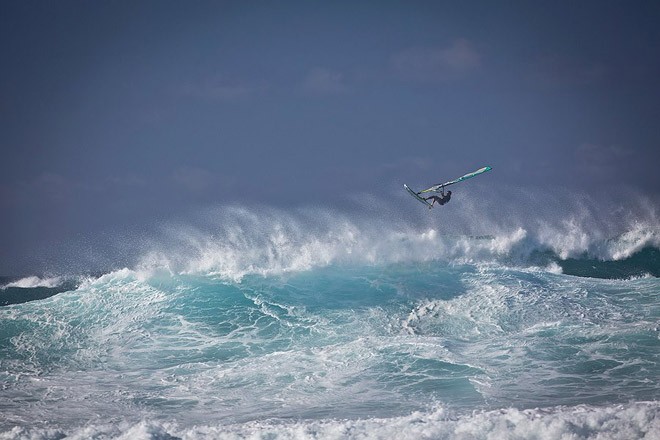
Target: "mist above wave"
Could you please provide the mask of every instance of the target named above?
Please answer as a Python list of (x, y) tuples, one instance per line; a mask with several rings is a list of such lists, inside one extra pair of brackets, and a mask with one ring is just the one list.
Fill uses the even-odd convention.
[[(504, 187), (492, 188), (470, 184), (457, 188), (450, 204), (430, 210), (405, 193), (399, 185), (384, 195), (354, 194), (342, 205), (302, 205), (287, 208), (252, 204), (213, 205), (131, 230), (111, 231), (58, 245), (39, 255), (46, 263), (39, 279), (25, 278), (21, 283), (42, 284), (55, 276), (65, 274), (65, 278), (78, 275), (95, 276), (124, 268), (145, 272), (162, 271), (173, 273), (206, 274), (237, 280), (248, 274), (273, 274), (304, 270), (336, 264), (374, 264), (413, 263), (436, 260), (460, 264), (480, 262), (541, 267), (552, 272), (563, 272), (562, 260), (624, 261), (649, 248), (660, 249), (660, 203), (629, 190), (595, 196), (558, 189), (552, 190)], [(624, 277), (657, 273), (652, 270), (625, 271)]]
[(336, 264), (388, 264), (439, 260), (459, 263), (490, 262), (533, 265), (539, 263), (530, 257), (541, 252), (549, 252), (553, 256), (542, 263), (548, 270), (561, 271), (553, 261), (574, 258), (589, 258), (605, 261), (616, 261), (628, 258), (646, 248), (660, 248), (660, 223), (655, 204), (641, 198), (628, 207), (600, 203), (588, 197), (569, 194), (552, 194), (517, 191), (498, 201), (479, 193), (465, 196), (452, 206), (433, 210), (419, 209), (418, 204), (406, 204), (404, 208), (373, 197), (365, 197), (366, 203), (358, 209), (344, 211), (320, 207), (286, 210), (270, 207), (223, 206), (208, 209), (191, 219), (165, 224), (147, 243), (136, 266), (142, 270), (164, 269), (174, 273), (204, 273), (236, 280), (248, 274), (265, 275), (305, 270)]

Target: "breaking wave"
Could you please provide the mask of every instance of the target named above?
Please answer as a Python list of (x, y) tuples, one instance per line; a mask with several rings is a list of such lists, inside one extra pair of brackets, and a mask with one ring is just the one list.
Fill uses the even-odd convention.
[(350, 212), (318, 208), (283, 211), (275, 208), (230, 206), (211, 209), (179, 223), (171, 222), (139, 240), (135, 263), (94, 275), (0, 279), (0, 365), (0, 439), (112, 438), (141, 439), (279, 438), (583, 438), (587, 439), (654, 438), (660, 434), (659, 377), (659, 229), (655, 209), (647, 206), (606, 216), (585, 202), (561, 212), (547, 200), (555, 214), (530, 217), (526, 210), (509, 212), (506, 219), (482, 214), (489, 206), (456, 203), (455, 209), (400, 214), (381, 205)]
[(15, 439), (36, 438), (44, 440), (67, 438), (75, 439), (98, 438), (109, 438), (143, 440), (166, 440), (185, 439), (190, 440), (267, 438), (275, 440), (334, 439), (380, 439), (395, 438), (403, 440), (434, 439), (529, 439), (533, 438), (598, 440), (651, 439), (660, 437), (659, 403), (643, 402), (605, 407), (582, 406), (521, 410), (511, 408), (494, 411), (477, 411), (470, 415), (457, 416), (441, 408), (428, 412), (417, 412), (404, 417), (348, 420), (292, 421), (288, 422), (266, 421), (252, 422), (244, 424), (202, 425), (191, 428), (183, 428), (174, 423), (155, 422), (146, 420), (135, 424), (100, 424), (68, 430), (16, 428), (4, 434), (2, 438), (9, 440)]
[[(206, 212), (197, 225), (171, 224), (163, 228), (136, 265), (139, 270), (166, 270), (172, 273), (211, 274), (236, 281), (249, 274), (271, 275), (334, 265), (381, 265), (435, 261), (461, 263), (497, 263), (505, 265), (539, 266), (551, 271), (563, 271), (570, 274), (610, 278), (652, 275), (660, 277), (660, 224), (652, 218), (621, 225), (621, 229), (596, 227), (585, 219), (581, 222), (574, 218), (560, 220), (555, 224), (543, 222), (502, 226), (475, 224), (474, 218), (466, 219), (461, 230), (448, 231), (442, 224), (447, 219), (427, 218), (422, 223), (394, 217), (377, 218), (361, 215), (348, 215), (334, 211), (319, 209), (298, 210), (292, 213), (274, 209), (252, 210), (240, 207), (226, 207)], [(579, 265), (583, 261), (597, 268), (593, 271), (585, 270), (586, 264)]]

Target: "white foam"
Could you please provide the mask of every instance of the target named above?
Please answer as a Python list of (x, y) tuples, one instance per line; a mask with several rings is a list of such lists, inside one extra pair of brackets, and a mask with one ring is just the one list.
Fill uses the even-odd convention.
[(58, 287), (64, 280), (60, 277), (54, 277), (42, 278), (35, 276), (29, 276), (7, 284), (1, 287), (0, 289), (4, 289), (13, 287), (18, 288), (33, 288), (42, 287), (51, 288)]
[(426, 412), (416, 412), (402, 417), (333, 420), (329, 419), (293, 421), (277, 420), (267, 420), (236, 424), (202, 424), (190, 427), (186, 427), (174, 422), (162, 422), (143, 420), (136, 423), (92, 424), (79, 428), (15, 428), (0, 434), (1, 440), (70, 438), (76, 440), (90, 438), (108, 438), (142, 440), (150, 440), (179, 438), (185, 440), (234, 439), (271, 439), (275, 440), (320, 439), (387, 439), (394, 438), (403, 440), (436, 439), (484, 440), (535, 439), (627, 440), (660, 438), (660, 404), (656, 401), (603, 406), (582, 405), (570, 407), (557, 407), (526, 409), (506, 408), (487, 411), (475, 411), (470, 414), (456, 414), (444, 408), (439, 408)]
[(652, 246), (660, 249), (660, 229), (654, 229), (648, 225), (636, 223), (632, 228), (615, 239), (608, 241), (606, 248), (606, 252), (605, 257), (615, 260), (619, 260), (627, 258), (646, 247)]
[(560, 265), (555, 262), (551, 262), (545, 269), (545, 271), (558, 275), (563, 273), (563, 270)]

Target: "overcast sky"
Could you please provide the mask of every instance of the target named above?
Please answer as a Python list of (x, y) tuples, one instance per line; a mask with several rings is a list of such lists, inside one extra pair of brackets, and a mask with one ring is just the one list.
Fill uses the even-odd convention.
[(493, 165), (492, 184), (541, 187), (559, 182), (569, 188), (594, 191), (615, 181), (651, 195), (660, 193), (660, 1), (447, 2), (345, 1), (256, 2), (246, 1), (5, 1), (0, 2), (0, 200), (0, 275), (29, 271), (37, 266), (39, 246), (53, 246), (174, 216), (198, 207), (236, 203), (262, 203), (283, 208), (314, 203), (339, 204), (355, 191), (387, 197), (406, 183), (419, 186), (453, 178), (484, 165)]

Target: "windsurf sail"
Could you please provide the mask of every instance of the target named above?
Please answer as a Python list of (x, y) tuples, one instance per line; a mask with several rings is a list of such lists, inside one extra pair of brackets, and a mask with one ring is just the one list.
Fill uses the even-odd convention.
[(473, 172), (464, 175), (458, 178), (441, 184), (437, 184), (430, 187), (426, 189), (419, 191), (417, 194), (432, 192), (437, 192), (445, 187), (453, 184), (458, 183), (481, 174), (491, 170), (492, 168), (489, 166), (485, 166)]

